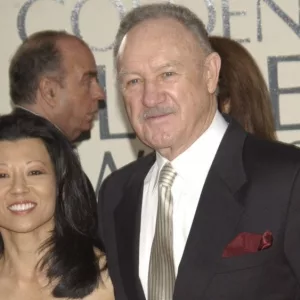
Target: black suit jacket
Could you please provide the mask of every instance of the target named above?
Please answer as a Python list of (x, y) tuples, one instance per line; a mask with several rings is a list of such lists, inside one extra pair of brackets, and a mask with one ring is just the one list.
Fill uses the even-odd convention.
[[(268, 300), (285, 300), (300, 299), (300, 150), (292, 146), (257, 139), (246, 133), (236, 122), (231, 121), (218, 150), (207, 177), (199, 202), (191, 229), (179, 267), (174, 289), (174, 300)], [(144, 179), (155, 160), (155, 155), (151, 154), (113, 173), (105, 180), (99, 193), (98, 205), (99, 223), (99, 231), (104, 240), (110, 273), (115, 289), (116, 300), (145, 300), (138, 273), (139, 257), (139, 242), (141, 207)], [(273, 244), (268, 250), (226, 258), (222, 257), (223, 250), (239, 233), (246, 232), (262, 234), (269, 229), (273, 235)]]

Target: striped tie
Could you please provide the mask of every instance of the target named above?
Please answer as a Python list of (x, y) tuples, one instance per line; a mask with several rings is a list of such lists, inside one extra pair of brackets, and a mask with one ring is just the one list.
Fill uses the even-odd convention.
[(172, 201), (171, 188), (175, 178), (176, 174), (170, 163), (165, 164), (160, 173), (158, 191), (159, 196), (155, 233), (151, 251), (148, 280), (148, 300), (172, 300), (175, 280), (175, 272), (173, 254), (173, 205)]

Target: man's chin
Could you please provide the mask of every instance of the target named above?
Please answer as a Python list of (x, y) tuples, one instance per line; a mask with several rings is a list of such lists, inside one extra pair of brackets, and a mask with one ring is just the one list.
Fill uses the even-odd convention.
[(82, 131), (78, 137), (73, 141), (73, 143), (77, 143), (81, 142), (85, 140), (89, 140), (91, 137), (91, 129), (87, 129), (87, 130)]
[(162, 150), (167, 149), (173, 146), (170, 140), (160, 139), (154, 139), (152, 140), (146, 141), (146, 143), (145, 144), (151, 148), (159, 152)]
[(94, 120), (90, 121), (88, 121), (83, 124), (81, 124), (80, 129), (81, 134), (85, 132), (90, 131), (93, 129), (94, 125)]

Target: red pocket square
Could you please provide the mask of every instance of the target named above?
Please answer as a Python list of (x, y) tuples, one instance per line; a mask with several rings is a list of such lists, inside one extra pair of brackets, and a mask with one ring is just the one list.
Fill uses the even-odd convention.
[(271, 247), (273, 241), (273, 237), (271, 232), (269, 230), (262, 234), (264, 235), (246, 232), (243, 232), (237, 235), (227, 246), (224, 250), (222, 256), (223, 258), (228, 257), (236, 256), (244, 254), (249, 253), (257, 252), (268, 248)]

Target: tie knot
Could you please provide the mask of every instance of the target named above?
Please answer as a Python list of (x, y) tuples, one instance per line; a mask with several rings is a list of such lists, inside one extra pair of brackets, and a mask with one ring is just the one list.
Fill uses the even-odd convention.
[(166, 163), (163, 167), (160, 173), (159, 180), (159, 184), (166, 186), (170, 188), (171, 188), (172, 185), (177, 174), (170, 163)]

